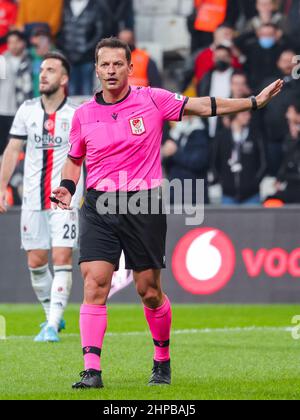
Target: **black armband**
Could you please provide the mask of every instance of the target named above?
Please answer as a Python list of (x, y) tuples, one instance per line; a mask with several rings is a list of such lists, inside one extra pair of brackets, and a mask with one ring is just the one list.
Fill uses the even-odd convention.
[(217, 102), (215, 97), (212, 97), (210, 98), (211, 102), (211, 115), (212, 117), (216, 117), (217, 115)]
[(76, 185), (74, 181), (66, 179), (63, 179), (60, 184), (60, 187), (64, 187), (65, 188), (69, 191), (73, 197), (76, 191)]
[(258, 110), (258, 106), (257, 101), (255, 96), (251, 96), (251, 99), (250, 97), (252, 104), (252, 111), (254, 111)]

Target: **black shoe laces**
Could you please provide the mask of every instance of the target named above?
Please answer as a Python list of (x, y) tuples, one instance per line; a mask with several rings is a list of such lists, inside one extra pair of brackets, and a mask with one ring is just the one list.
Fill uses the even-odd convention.
[(89, 378), (91, 376), (91, 372), (87, 371), (84, 371), (80, 373), (80, 377), (83, 379)]

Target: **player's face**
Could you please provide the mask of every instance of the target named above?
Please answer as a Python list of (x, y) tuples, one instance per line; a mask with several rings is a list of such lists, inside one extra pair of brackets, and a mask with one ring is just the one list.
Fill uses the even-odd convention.
[(43, 62), (41, 66), (40, 77), (40, 82), (39, 87), (41, 95), (52, 95), (58, 91), (66, 86), (68, 82), (68, 77), (64, 68), (60, 60), (54, 59), (48, 59)]
[(102, 48), (99, 52), (98, 57), (98, 61), (96, 64), (96, 72), (99, 79), (101, 83), (103, 89), (111, 92), (115, 91), (116, 92), (120, 91), (125, 88), (128, 84), (128, 79), (132, 72), (132, 64), (129, 64), (126, 58), (126, 53), (124, 49), (120, 49)]

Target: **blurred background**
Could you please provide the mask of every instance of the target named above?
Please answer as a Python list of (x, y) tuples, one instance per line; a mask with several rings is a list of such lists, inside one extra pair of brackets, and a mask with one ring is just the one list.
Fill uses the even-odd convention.
[[(22, 0), (16, 1), (0, 0), (0, 160), (7, 143), (9, 130), (17, 109), (24, 100), (39, 96), (38, 81), (40, 65), (45, 54), (52, 50), (61, 50), (72, 64), (72, 74), (68, 92), (79, 104), (90, 97), (99, 89), (94, 70), (94, 52), (96, 44), (102, 37), (117, 36), (129, 43), (133, 53), (134, 73), (130, 84), (164, 88), (190, 96), (216, 96), (231, 98), (244, 98), (257, 93), (268, 84), (278, 78), (284, 78), (285, 84), (282, 93), (265, 110), (254, 113), (247, 112), (234, 116), (206, 120), (196, 117), (185, 118), (181, 123), (166, 125), (161, 154), (166, 179), (203, 179), (205, 183), (205, 226), (216, 233), (201, 254), (211, 256), (210, 278), (195, 278), (200, 286), (212, 280), (218, 282), (210, 288), (194, 288), (179, 279), (198, 276), (193, 267), (186, 267), (185, 253), (174, 254), (183, 237), (192, 232), (178, 216), (172, 216), (168, 249), (169, 270), (166, 275), (166, 287), (177, 301), (283, 302), (298, 301), (300, 266), (299, 240), (300, 164), (300, 0), (58, 0)], [(31, 301), (29, 283), (23, 282), (18, 291), (4, 280), (13, 276), (22, 279), (27, 278), (24, 256), (19, 250), (18, 216), (22, 198), (24, 150), (19, 159), (19, 164), (7, 191), (7, 201), (13, 210), (0, 221), (0, 234), (3, 245), (0, 255), (1, 272), (0, 297), (2, 301)], [(224, 245), (219, 237), (225, 232), (234, 250), (230, 257), (223, 253)], [(210, 245), (217, 249), (220, 255), (225, 255), (220, 267), (209, 253)], [(133, 290), (126, 290), (114, 298), (130, 302), (133, 298)], [(193, 187), (190, 196), (190, 205), (199, 204)], [(74, 299), (79, 300), (81, 285), (79, 281), (74, 290)], [(220, 274), (225, 265), (229, 274), (226, 278)], [(15, 265), (6, 263), (8, 259), (15, 258)], [(173, 260), (181, 260), (179, 267)], [(202, 264), (195, 258), (193, 264)]]

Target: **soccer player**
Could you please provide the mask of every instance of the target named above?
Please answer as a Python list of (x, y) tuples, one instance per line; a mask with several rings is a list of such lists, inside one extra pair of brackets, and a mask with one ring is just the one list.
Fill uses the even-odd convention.
[[(23, 147), (23, 141), (26, 141), (26, 153), (24, 175), (24, 190), (21, 221), (22, 246), (27, 252), (32, 285), (38, 299), (45, 311), (47, 322), (41, 325), (41, 331), (34, 341), (39, 342), (55, 342), (59, 341), (58, 331), (64, 328), (63, 314), (68, 302), (72, 284), (72, 250), (78, 243), (78, 210), (83, 192), (83, 179), (80, 174), (78, 190), (72, 201), (72, 208), (69, 212), (57, 211), (52, 210), (50, 198), (52, 189), (60, 182), (62, 168), (69, 150), (69, 136), (75, 108), (69, 101), (65, 94), (69, 79), (70, 71), (70, 65), (63, 55), (56, 53), (49, 53), (41, 64), (40, 79), (40, 89), (41, 97), (27, 101), (20, 107), (15, 117), (10, 133), (10, 141), (4, 154), (0, 179), (0, 213), (6, 212), (5, 194), (7, 186), (16, 166), (19, 154)], [(49, 269), (48, 260), (48, 253), (51, 248), (54, 271), (54, 279)]]
[(282, 81), (276, 81), (255, 98), (243, 99), (187, 98), (161, 89), (130, 87), (127, 79), (132, 74), (131, 53), (127, 45), (115, 38), (101, 40), (96, 49), (96, 72), (103, 88), (91, 101), (76, 110), (73, 121), (70, 139), (71, 146), (68, 158), (63, 170), (61, 186), (53, 191), (61, 209), (69, 209), (72, 197), (75, 192), (83, 161), (87, 159), (87, 182), (88, 194), (80, 215), (80, 261), (84, 284), (84, 301), (80, 313), (80, 326), (85, 368), (80, 381), (72, 386), (76, 389), (103, 387), (100, 359), (102, 346), (107, 324), (107, 299), (110, 289), (113, 272), (117, 269), (121, 251), (125, 254), (127, 269), (133, 270), (137, 291), (143, 301), (145, 314), (152, 336), (155, 349), (153, 369), (149, 385), (171, 384), (170, 353), (171, 305), (161, 286), (161, 269), (165, 267), (166, 218), (160, 205), (160, 214), (140, 214), (126, 213), (117, 206), (117, 214), (101, 210), (99, 203), (103, 194), (114, 194), (120, 199), (126, 192), (128, 203), (137, 191), (141, 190), (158, 200), (162, 174), (161, 169), (160, 149), (164, 120), (177, 121), (185, 114), (206, 117), (235, 113), (264, 107), (282, 89)]

